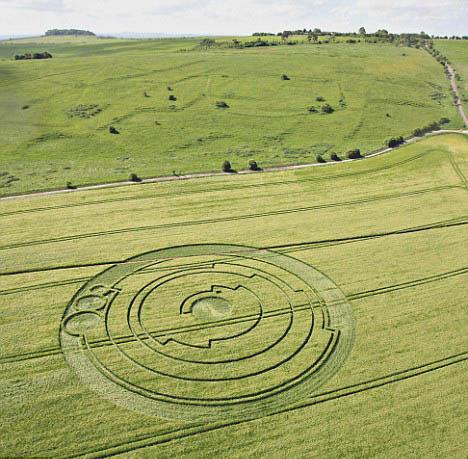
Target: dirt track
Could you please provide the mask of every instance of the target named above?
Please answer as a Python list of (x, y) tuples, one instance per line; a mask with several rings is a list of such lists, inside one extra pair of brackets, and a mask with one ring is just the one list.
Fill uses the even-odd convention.
[(448, 73), (451, 86), (453, 92), (455, 96), (455, 103), (458, 109), (459, 113), (463, 120), (466, 127), (468, 127), (468, 118), (464, 111), (463, 103), (462, 103), (457, 84), (456, 82), (455, 71), (448, 63), (446, 67)]
[(76, 192), (135, 185), (185, 180), (210, 177), (226, 176), (231, 177), (239, 175), (252, 174), (257, 174), (263, 172), (268, 172), (283, 171), (315, 167), (324, 167), (346, 163), (354, 161), (359, 161), (388, 153), (407, 144), (414, 143), (430, 136), (457, 133), (468, 135), (468, 130), (440, 130), (425, 135), (421, 137), (413, 137), (406, 139), (405, 143), (400, 146), (393, 148), (382, 148), (382, 149), (358, 159), (348, 159), (336, 162), (318, 163), (265, 167), (261, 171), (241, 170), (236, 173), (214, 172), (198, 173), (176, 176), (164, 176), (144, 179), (139, 182), (124, 181), (85, 186), (74, 189), (63, 189), (14, 195), (4, 197), (0, 197), (0, 201), (19, 199), (29, 197), (37, 197)]

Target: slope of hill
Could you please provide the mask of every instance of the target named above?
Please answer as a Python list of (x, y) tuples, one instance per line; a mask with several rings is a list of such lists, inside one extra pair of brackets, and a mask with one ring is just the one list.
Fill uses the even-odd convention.
[[(219, 170), (224, 159), (230, 160), (234, 168), (244, 168), (254, 158), (261, 166), (311, 162), (320, 154), (327, 160), (334, 151), (342, 156), (349, 149), (360, 148), (364, 153), (382, 146), (389, 137), (410, 134), (414, 129), (446, 117), (452, 121), (446, 127), (457, 127), (461, 125), (452, 103), (443, 69), (425, 51), (380, 44), (343, 44), (282, 46), (239, 50), (198, 48), (200, 39), (135, 40), (103, 39), (92, 37), (46, 37), (34, 43), (30, 39), (0, 43), (0, 73), (0, 120), (3, 130), (3, 142), (0, 162), (0, 194), (63, 187), (67, 181), (80, 184), (127, 179), (131, 172), (143, 177), (202, 171)], [(47, 62), (15, 62), (10, 59), (16, 54), (46, 50), (55, 57)], [(324, 114), (321, 107), (327, 103), (333, 108), (333, 113)], [(217, 108), (217, 101), (225, 101), (229, 108)], [(110, 135), (109, 127), (114, 127), (120, 134)], [(281, 79), (285, 73), (290, 80)]]

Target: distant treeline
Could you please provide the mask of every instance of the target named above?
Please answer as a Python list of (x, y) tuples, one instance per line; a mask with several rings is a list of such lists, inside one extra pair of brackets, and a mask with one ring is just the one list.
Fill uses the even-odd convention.
[(49, 59), (53, 57), (50, 53), (46, 52), (41, 52), (43, 53), (27, 53), (19, 55), (15, 55), (15, 60), (22, 60), (41, 59)]
[[(236, 39), (229, 41), (216, 41), (211, 38), (203, 39), (197, 48), (229, 47), (227, 48), (245, 48), (269, 46), (290, 45), (296, 45), (308, 43), (320, 45), (338, 42), (352, 44), (364, 42), (365, 43), (389, 43), (398, 46), (404, 46), (427, 49), (432, 44), (432, 40), (436, 38), (449, 38), (429, 36), (426, 32), (414, 33), (405, 33), (397, 34), (391, 33), (384, 29), (380, 29), (373, 33), (367, 33), (364, 27), (361, 27), (358, 32), (352, 32), (348, 33), (323, 31), (317, 28), (313, 29), (286, 30), (277, 34), (265, 32), (256, 32), (253, 34), (254, 40), (247, 41), (243, 41)], [(453, 36), (448, 39), (459, 40), (467, 40), (468, 36), (459, 37)], [(293, 39), (298, 36), (305, 36), (307, 40)], [(442, 63), (441, 60), (445, 60), (442, 55), (438, 60)], [(276, 37), (273, 39), (268, 39), (268, 37)], [(281, 40), (276, 39), (280, 36)]]
[(364, 27), (361, 27), (358, 32), (339, 32), (323, 31), (319, 28), (309, 29), (285, 30), (281, 32), (274, 33), (264, 32), (256, 32), (252, 35), (258, 37), (275, 36), (279, 36), (285, 39), (291, 36), (296, 36), (305, 35), (313, 37), (328, 36), (343, 37), (367, 37), (371, 39), (374, 38), (386, 38), (392, 41), (400, 37), (409, 37), (413, 36), (417, 37), (437, 39), (468, 40), (468, 36), (433, 36), (435, 35), (430, 36), (423, 31), (419, 34), (415, 33), (391, 34), (387, 30), (383, 29), (377, 31), (373, 33), (367, 33)]
[(48, 30), (45, 34), (45, 36), (77, 36), (81, 35), (86, 36), (95, 36), (94, 32), (89, 31), (74, 29), (51, 29), (53, 30)]

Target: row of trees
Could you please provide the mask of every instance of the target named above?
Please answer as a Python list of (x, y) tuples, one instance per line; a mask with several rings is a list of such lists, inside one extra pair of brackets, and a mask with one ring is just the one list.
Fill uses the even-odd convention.
[(96, 36), (93, 32), (85, 30), (73, 29), (51, 29), (46, 32), (45, 35), (46, 36)]
[(17, 60), (21, 60), (42, 59), (49, 59), (53, 57), (50, 53), (46, 52), (41, 52), (43, 53), (28, 53), (17, 55), (15, 55), (14, 59)]

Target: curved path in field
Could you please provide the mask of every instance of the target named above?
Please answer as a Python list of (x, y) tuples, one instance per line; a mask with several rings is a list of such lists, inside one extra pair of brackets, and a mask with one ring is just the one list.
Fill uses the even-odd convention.
[(68, 193), (117, 187), (153, 183), (167, 182), (211, 177), (226, 176), (232, 177), (238, 175), (253, 174), (261, 172), (270, 172), (283, 171), (315, 167), (323, 167), (356, 161), (379, 156), (412, 143), (415, 143), (431, 136), (456, 133), (468, 135), (468, 130), (440, 130), (432, 132), (420, 137), (411, 137), (406, 139), (404, 144), (393, 148), (384, 148), (357, 159), (347, 159), (339, 161), (332, 161), (324, 163), (311, 163), (292, 165), (265, 167), (260, 171), (242, 170), (235, 173), (215, 172), (197, 173), (182, 175), (163, 176), (144, 179), (138, 182), (126, 181), (113, 182), (86, 186), (78, 187), (75, 189), (63, 189), (39, 192), (36, 192), (0, 197), (0, 201), (19, 199), (29, 197), (37, 197)]
[(458, 87), (456, 80), (456, 76), (455, 71), (451, 65), (447, 63), (446, 68), (448, 74), (452, 90), (455, 96), (455, 104), (457, 107), (460, 115), (463, 120), (466, 127), (468, 127), (468, 118), (464, 111), (464, 107), (461, 99)]

